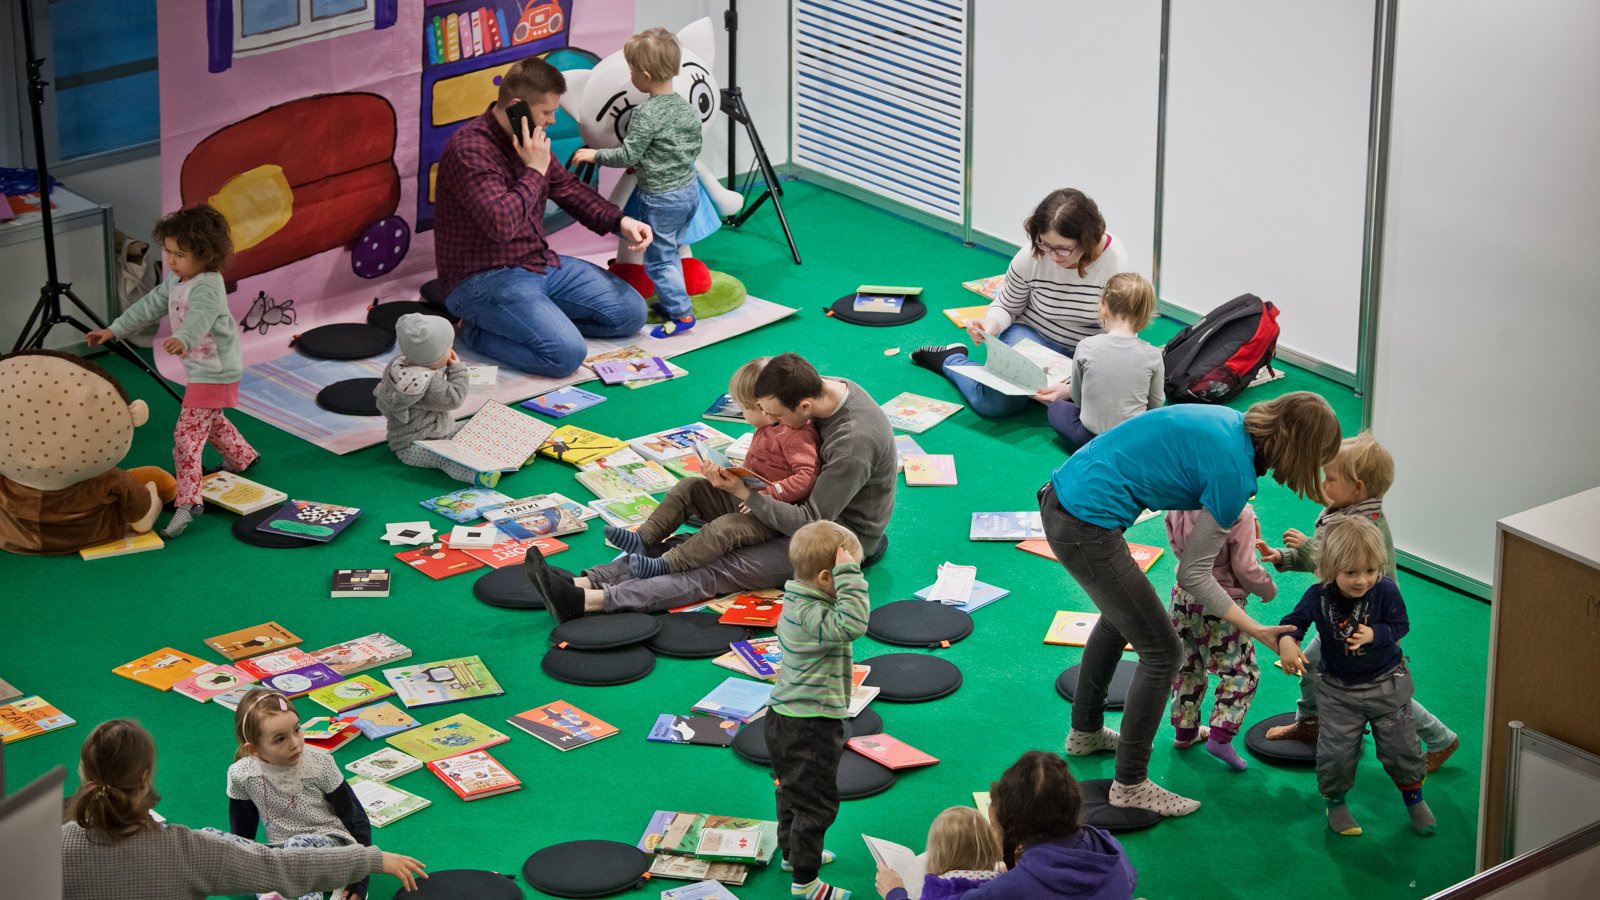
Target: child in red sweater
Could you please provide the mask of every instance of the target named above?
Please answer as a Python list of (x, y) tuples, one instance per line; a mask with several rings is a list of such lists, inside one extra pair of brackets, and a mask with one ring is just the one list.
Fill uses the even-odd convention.
[[(714, 487), (703, 478), (687, 478), (675, 484), (652, 515), (634, 531), (616, 526), (604, 527), (607, 543), (628, 554), (629, 567), (636, 577), (647, 578), (704, 567), (737, 548), (761, 544), (777, 535), (730, 494)], [(819, 438), (814, 425), (807, 423), (803, 429), (790, 428), (761, 412), (754, 394), (754, 384), (770, 357), (759, 357), (740, 367), (730, 379), (729, 393), (742, 407), (744, 417), (756, 430), (743, 465), (771, 485), (761, 490), (787, 503), (801, 503), (810, 495), (817, 475)], [(699, 531), (657, 556), (648, 555), (647, 549), (664, 541), (692, 517), (703, 523)]]

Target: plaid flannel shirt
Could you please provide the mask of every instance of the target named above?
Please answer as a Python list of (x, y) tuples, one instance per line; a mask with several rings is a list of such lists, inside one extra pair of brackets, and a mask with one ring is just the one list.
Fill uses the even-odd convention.
[(516, 152), (510, 136), (498, 126), (491, 109), (458, 129), (447, 143), (437, 174), (435, 217), (435, 253), (439, 279), (447, 294), (470, 275), (497, 268), (518, 267), (537, 273), (559, 265), (558, 255), (549, 247), (544, 234), (544, 211), (548, 198), (598, 234), (617, 233), (623, 212), (577, 179), (553, 157), (544, 175), (526, 166)]

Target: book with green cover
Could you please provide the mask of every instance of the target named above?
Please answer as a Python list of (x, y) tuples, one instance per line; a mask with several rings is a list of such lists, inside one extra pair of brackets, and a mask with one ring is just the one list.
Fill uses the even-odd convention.
[(574, 477), (598, 497), (604, 499), (641, 494), (655, 494), (667, 492), (679, 480), (659, 463), (652, 461), (642, 461), (634, 463), (626, 463), (610, 468), (579, 471)]
[(370, 675), (361, 674), (353, 676), (343, 681), (312, 690), (306, 695), (309, 699), (334, 712), (342, 712), (351, 708), (368, 704), (392, 695), (396, 693), (388, 685)]
[(489, 748), (508, 741), (509, 737), (463, 713), (392, 736), (386, 740), (390, 745), (420, 760), (427, 762)]
[(660, 502), (653, 496), (645, 494), (599, 499), (592, 502), (591, 507), (597, 511), (607, 523), (626, 528), (630, 528), (644, 523), (653, 511), (660, 506)]
[(361, 803), (372, 825), (380, 828), (431, 805), (431, 801), (388, 784), (376, 781), (357, 775), (352, 775), (347, 781)]
[(408, 708), (502, 695), (504, 691), (479, 656), (469, 656), (386, 669), (382, 672), (385, 678), (396, 691), (401, 702)]

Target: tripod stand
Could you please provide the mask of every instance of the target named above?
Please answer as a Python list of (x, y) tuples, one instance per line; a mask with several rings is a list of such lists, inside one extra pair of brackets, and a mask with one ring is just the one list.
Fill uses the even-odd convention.
[[(758, 168), (765, 184), (762, 193), (752, 202), (748, 202), (739, 212), (724, 220), (731, 227), (740, 227), (770, 198), (785, 235), (795, 263), (799, 265), (802, 261), (780, 201), (783, 191), (776, 173), (771, 164), (736, 81), (738, 13), (736, 0), (730, 0), (729, 8), (724, 15), (725, 28), (729, 35), (729, 85), (720, 91), (722, 111), (735, 123), (742, 125), (752, 146)], [(733, 189), (737, 177), (735, 160), (736, 132), (730, 127), (728, 138), (729, 189)], [(752, 171), (739, 189), (740, 193), (746, 193), (755, 176)]]
[[(50, 184), (42, 120), (45, 82), (41, 76), (44, 59), (37, 56), (29, 0), (21, 0), (20, 8), (27, 66), (29, 103), (33, 136), (35, 163), (39, 176), (42, 223), (47, 275), (39, 297), (11, 352), (42, 348), (50, 332), (57, 325), (66, 323), (85, 335), (93, 329), (62, 309), (62, 298), (66, 299), (100, 329), (107, 326), (59, 277), (49, 188)], [(181, 403), (181, 396), (123, 340), (114, 339), (105, 345), (151, 376), (160, 386)]]

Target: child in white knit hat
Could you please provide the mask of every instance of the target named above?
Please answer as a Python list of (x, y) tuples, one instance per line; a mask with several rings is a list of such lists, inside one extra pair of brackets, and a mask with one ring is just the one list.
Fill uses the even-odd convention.
[(460, 428), (452, 414), (463, 402), (468, 390), (468, 369), (453, 350), (454, 328), (447, 318), (414, 312), (399, 318), (396, 330), (400, 353), (390, 361), (375, 392), (377, 407), (387, 419), (387, 443), (401, 461), (412, 466), (439, 469), (456, 480), (488, 487), (497, 485), (500, 471), (477, 472), (414, 444), (421, 440), (435, 440), (450, 437)]

